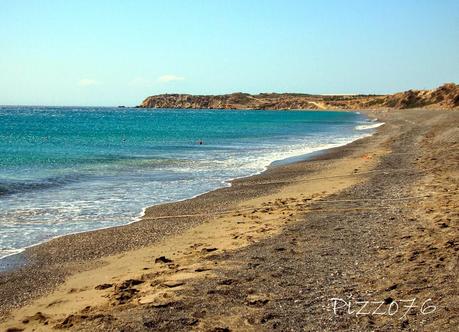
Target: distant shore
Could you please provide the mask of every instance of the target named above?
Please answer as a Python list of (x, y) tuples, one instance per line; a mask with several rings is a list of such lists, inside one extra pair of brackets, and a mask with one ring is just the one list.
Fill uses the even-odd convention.
[(350, 95), (316, 95), (296, 93), (262, 93), (255, 95), (242, 92), (222, 95), (165, 94), (147, 97), (138, 107), (143, 108), (172, 108), (195, 109), (221, 109), (262, 110), (353, 110), (370, 109), (377, 110), (392, 109), (390, 110), (415, 108), (438, 109), (459, 109), (459, 85), (452, 82), (431, 90), (413, 90), (387, 95), (366, 95), (362, 94)]
[[(453, 149), (457, 136), (454, 125), (459, 120), (457, 112), (412, 110), (368, 113), (386, 122), (375, 135), (329, 151), (311, 160), (273, 167), (259, 175), (234, 181), (231, 187), (217, 190), (185, 201), (148, 208), (142, 221), (121, 227), (62, 237), (30, 249), (25, 253), (30, 264), (16, 271), (0, 274), (0, 304), (4, 317), (1, 328), (36, 328), (55, 327), (85, 330), (155, 329), (162, 330), (214, 329), (243, 330), (306, 328), (310, 330), (397, 327), (404, 323), (415, 329), (451, 331), (458, 319), (448, 308), (454, 307), (454, 267), (457, 262), (457, 228), (453, 227), (451, 214), (457, 207), (453, 196), (458, 188)], [(439, 309), (431, 315), (410, 315), (405, 321), (383, 316), (371, 319), (343, 315), (335, 317), (329, 307), (329, 298), (350, 295), (372, 299), (433, 298)]]

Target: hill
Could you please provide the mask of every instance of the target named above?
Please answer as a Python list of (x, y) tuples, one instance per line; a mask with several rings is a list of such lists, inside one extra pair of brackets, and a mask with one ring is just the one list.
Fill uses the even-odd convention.
[(240, 92), (236, 93), (221, 95), (164, 94), (151, 96), (145, 99), (138, 107), (143, 108), (172, 108), (195, 109), (271, 109), (275, 110), (284, 109), (395, 109), (421, 108), (442, 109), (459, 109), (459, 85), (452, 83), (447, 83), (436, 89), (430, 90), (411, 90), (389, 95), (316, 95), (293, 93), (263, 93), (255, 95)]

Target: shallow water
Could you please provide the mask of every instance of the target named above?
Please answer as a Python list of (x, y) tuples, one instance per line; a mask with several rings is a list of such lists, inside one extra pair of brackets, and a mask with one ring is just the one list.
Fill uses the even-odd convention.
[(229, 179), (260, 173), (273, 161), (345, 144), (371, 133), (375, 124), (359, 113), (327, 112), (182, 110), (156, 110), (100, 108), (2, 107), (0, 111), (0, 258), (16, 253), (27, 247), (61, 235), (121, 225), (136, 220), (146, 206), (188, 198), (227, 185)]

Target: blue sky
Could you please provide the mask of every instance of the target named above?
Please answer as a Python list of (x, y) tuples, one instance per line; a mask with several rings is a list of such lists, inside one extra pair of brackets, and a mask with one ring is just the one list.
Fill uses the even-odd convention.
[(414, 88), (432, 88), (446, 82), (459, 82), (459, 1), (455, 0), (270, 0), (162, 0), (39, 0), (0, 0), (0, 104), (59, 105), (137, 105), (148, 95), (162, 93), (220, 94), (240, 91), (252, 93), (267, 92), (342, 93), (388, 93)]

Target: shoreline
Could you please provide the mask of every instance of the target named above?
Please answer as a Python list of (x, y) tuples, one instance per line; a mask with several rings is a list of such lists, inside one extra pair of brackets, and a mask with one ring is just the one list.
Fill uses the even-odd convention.
[[(49, 264), (22, 269), (21, 273), (0, 274), (0, 307), (4, 309), (0, 328), (42, 329), (46, 326), (79, 330), (141, 330), (147, 327), (162, 330), (214, 330), (219, 329), (257, 331), (265, 329), (356, 330), (395, 329), (401, 324), (415, 330), (453, 330), (455, 315), (444, 309), (454, 306), (454, 266), (457, 230), (452, 221), (455, 201), (444, 194), (455, 195), (454, 178), (454, 161), (451, 153), (455, 138), (454, 123), (459, 119), (456, 112), (416, 111), (374, 113), (386, 123), (374, 135), (331, 150), (313, 159), (271, 168), (258, 175), (233, 181), (232, 186), (210, 192), (190, 200), (148, 208), (141, 223), (56, 239), (29, 253), (35, 261), (46, 260)], [(411, 298), (413, 294), (420, 299), (432, 298), (440, 310), (431, 315), (409, 315), (409, 322), (388, 317), (362, 318), (346, 316), (334, 317), (327, 301), (329, 297), (343, 296), (370, 300)]]
[[(110, 234), (122, 233), (126, 228), (139, 228), (135, 226), (144, 225), (151, 215), (157, 214), (160, 216), (166, 214), (161, 210), (170, 211), (172, 216), (175, 212), (173, 207), (177, 205), (185, 205), (184, 210), (190, 210), (188, 206), (196, 200), (209, 196), (218, 195), (226, 190), (231, 191), (235, 184), (255, 182), (266, 177), (270, 177), (272, 173), (281, 174), (286, 169), (308, 163), (308, 160), (302, 160), (292, 163), (268, 168), (258, 174), (232, 180), (231, 185), (198, 195), (197, 197), (180, 201), (146, 207), (141, 220), (124, 225), (68, 235), (60, 236), (51, 240), (32, 246), (20, 253), (11, 257), (20, 257), (21, 265), (0, 273), (0, 283), (5, 280), (12, 280), (25, 279), (25, 284), (36, 284), (36, 278), (44, 283), (37, 287), (33, 287), (27, 290), (24, 298), (15, 298), (11, 290), (3, 293), (0, 286), (0, 313), (27, 302), (48, 292), (64, 281), (73, 269), (79, 270), (87, 268), (86, 261), (90, 263), (107, 255), (128, 251), (138, 247), (145, 246), (156, 241), (143, 240), (141, 245), (137, 244), (121, 250), (120, 245), (114, 250), (105, 250), (99, 253), (88, 248), (93, 247), (89, 243), (91, 237), (97, 238), (104, 233), (107, 242), (111, 238)], [(341, 146), (323, 150), (323, 155), (319, 155), (312, 160), (335, 154), (360, 141), (373, 137), (367, 136)], [(83, 241), (88, 249), (81, 248), (78, 258), (57, 248), (75, 245), (71, 244)], [(181, 227), (188, 228), (204, 222), (203, 220), (198, 221), (191, 217), (190, 223), (185, 225), (180, 221)], [(45, 280), (41, 273), (53, 274), (51, 280)], [(153, 227), (155, 233), (162, 233), (157, 224)], [(372, 117), (372, 111), (364, 112), (368, 119)], [(155, 240), (169, 234), (155, 234)], [(57, 266), (51, 273), (46, 265)], [(124, 238), (122, 242), (131, 245), (133, 242)], [(54, 256), (47, 253), (57, 251), (59, 255)], [(276, 186), (283, 186), (282, 182)], [(66, 265), (73, 265), (70, 269)], [(42, 271), (37, 275), (36, 271)], [(192, 206), (191, 210), (196, 209)]]
[[(127, 226), (133, 223), (141, 222), (145, 215), (146, 211), (150, 208), (164, 204), (172, 204), (192, 199), (223, 188), (231, 187), (233, 181), (240, 180), (260, 175), (269, 169), (275, 167), (279, 167), (293, 163), (302, 162), (312, 160), (316, 157), (326, 153), (330, 150), (343, 147), (356, 141), (374, 135), (378, 127), (384, 125), (383, 121), (376, 126), (364, 129), (356, 129), (354, 130), (363, 131), (370, 128), (373, 132), (364, 134), (360, 137), (345, 143), (328, 144), (332, 147), (320, 148), (309, 152), (272, 161), (261, 170), (255, 173), (240, 177), (231, 178), (222, 182), (221, 186), (189, 197), (168, 202), (164, 202), (151, 205), (144, 207), (133, 220), (119, 225), (111, 226), (78, 232), (73, 232), (66, 234), (55, 236), (38, 243), (21, 248), (16, 252), (0, 258), (0, 273), (12, 272), (16, 269), (27, 265), (27, 258), (26, 251), (32, 248), (42, 245), (59, 238), (69, 236), (77, 235), (86, 233)], [(368, 115), (373, 113), (371, 110), (367, 111), (363, 110), (357, 111), (342, 110), (342, 112), (348, 112), (360, 114), (364, 113), (368, 120), (378, 121), (377, 117), (372, 117)], [(323, 111), (339, 112), (341, 110), (318, 110)], [(294, 111), (312, 111), (310, 110), (303, 110), (299, 109)], [(360, 126), (358, 124), (356, 128)]]

